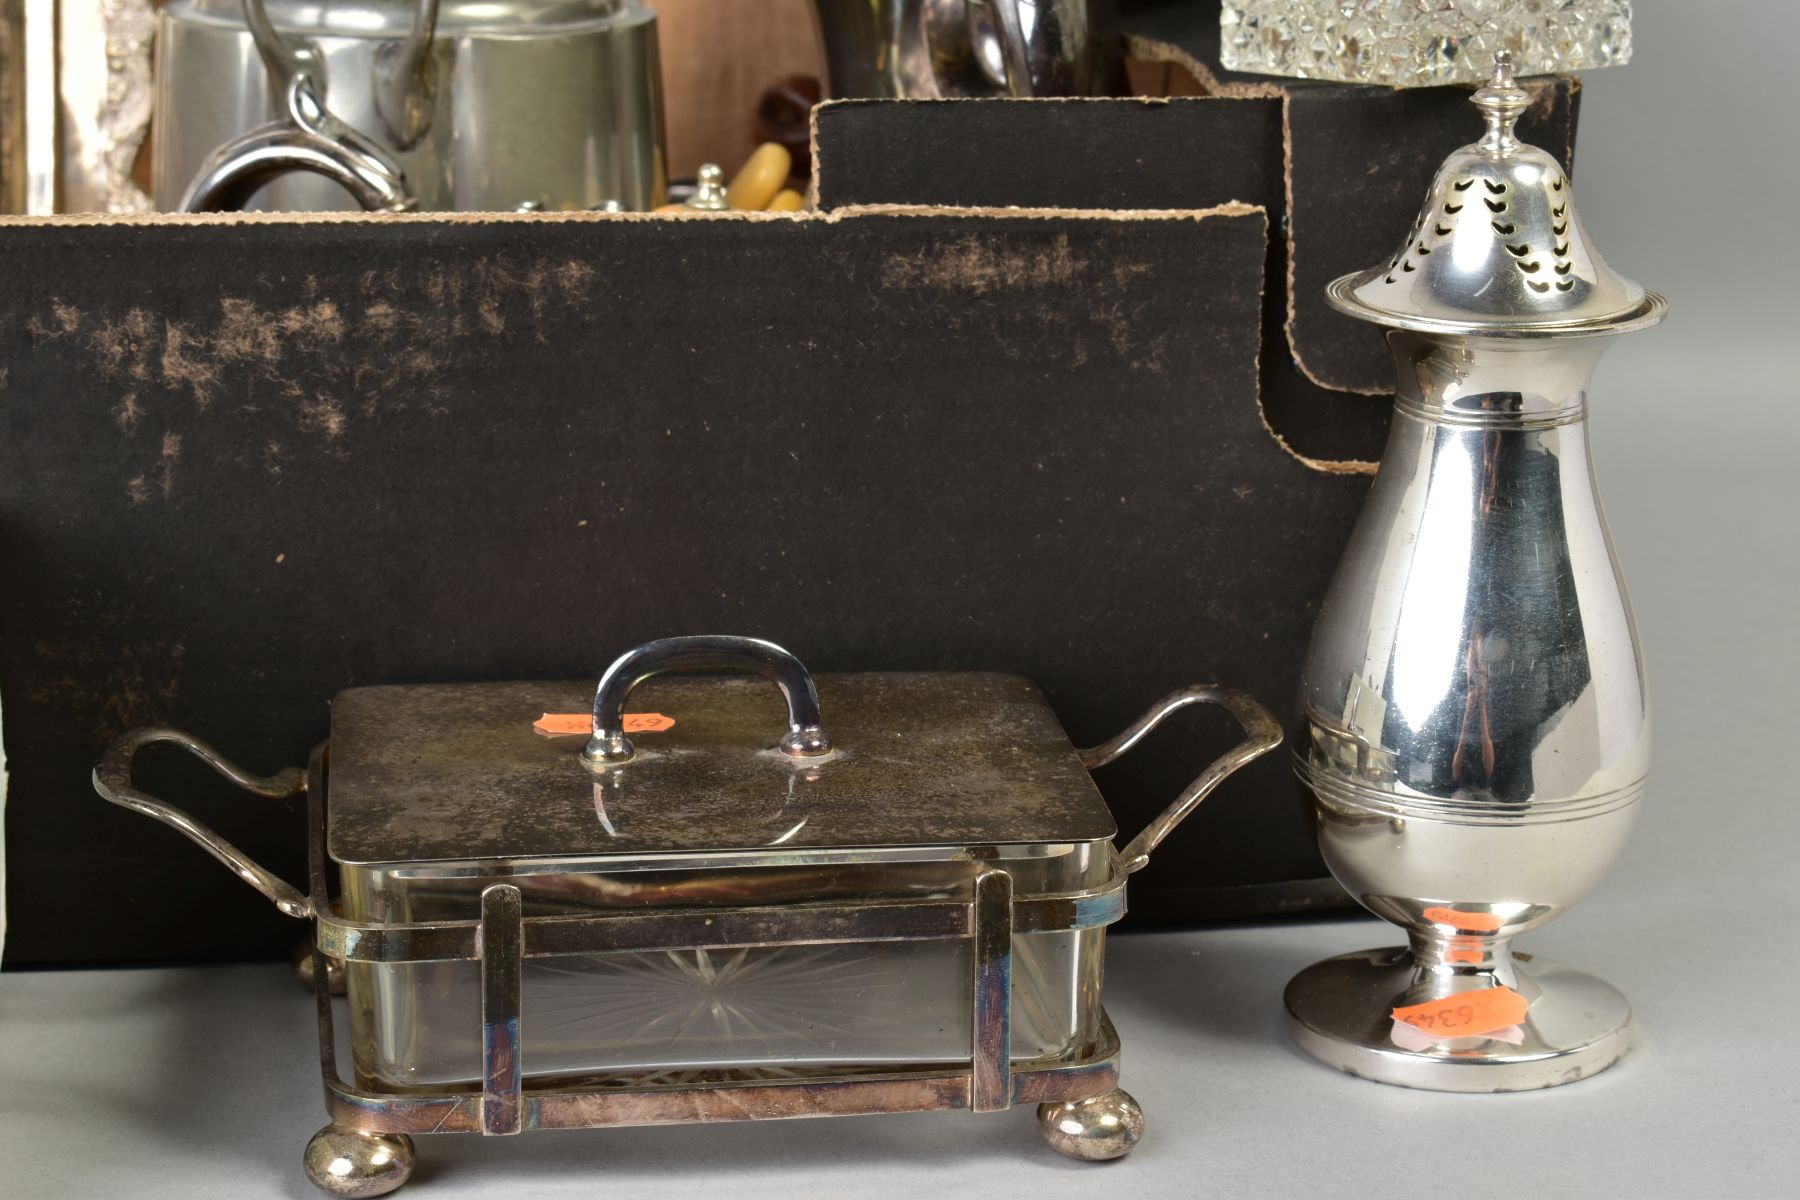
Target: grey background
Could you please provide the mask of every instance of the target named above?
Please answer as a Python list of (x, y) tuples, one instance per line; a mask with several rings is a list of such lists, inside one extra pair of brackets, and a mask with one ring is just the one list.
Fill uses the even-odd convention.
[[(1669, 323), (1620, 343), (1598, 373), (1593, 423), (1598, 472), (1649, 661), (1660, 738), (1656, 773), (1636, 839), (1609, 880), (1528, 947), (1604, 974), (1635, 1002), (1637, 1051), (1612, 1072), (1568, 1088), (1511, 1097), (1445, 1096), (1366, 1084), (1316, 1067), (1285, 1045), (1280, 1024), (1280, 989), (1292, 973), (1318, 957), (1397, 939), (1372, 918), (1138, 934), (1112, 940), (1107, 1000), (1125, 1040), (1125, 1084), (1143, 1101), (1152, 1129), (1129, 1161), (1095, 1169), (1055, 1159), (1039, 1142), (1027, 1110), (996, 1115), (934, 1114), (756, 1126), (580, 1132), (502, 1140), (426, 1139), (410, 1196), (628, 1195), (641, 1200), (727, 1190), (736, 1200), (793, 1196), (1162, 1196), (1765, 1197), (1800, 1195), (1800, 975), (1789, 913), (1800, 827), (1791, 765), (1796, 541), (1795, 285), (1793, 68), (1800, 4), (1639, 0), (1634, 64), (1587, 77), (1575, 183), (1588, 230), (1614, 267), (1671, 297)], [(274, 965), (178, 971), (46, 973), (0, 978), (0, 1178), (19, 1196), (314, 1196), (298, 1169), (299, 1148), (321, 1119), (307, 999)]]

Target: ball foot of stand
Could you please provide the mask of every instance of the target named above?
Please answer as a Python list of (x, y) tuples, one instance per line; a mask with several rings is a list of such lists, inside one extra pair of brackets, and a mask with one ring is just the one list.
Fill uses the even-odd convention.
[(366, 1132), (329, 1124), (312, 1137), (305, 1150), (304, 1165), (308, 1179), (326, 1194), (336, 1197), (375, 1197), (394, 1191), (406, 1182), (414, 1169), (415, 1155), (412, 1139), (404, 1135)]
[(1086, 1099), (1039, 1105), (1037, 1115), (1040, 1130), (1051, 1147), (1066, 1156), (1085, 1161), (1102, 1161), (1121, 1157), (1130, 1152), (1141, 1138), (1144, 1120), (1141, 1108), (1129, 1093), (1117, 1088)]
[(1396, 1042), (1392, 1010), (1417, 998), (1417, 967), (1410, 951), (1396, 948), (1355, 952), (1313, 964), (1290, 981), (1285, 996), (1290, 1031), (1299, 1048), (1325, 1064), (1361, 1078), (1420, 1089), (1486, 1093), (1541, 1089), (1591, 1077), (1619, 1060), (1629, 1043), (1630, 1007), (1622, 993), (1589, 974), (1535, 956), (1511, 955), (1517, 990), (1531, 1002), (1525, 1019), (1499, 1036), (1452, 1038), (1424, 1045)]
[[(296, 945), (291, 957), (291, 963), (297, 981), (309, 992), (314, 989), (315, 964), (313, 939), (310, 934)], [(347, 969), (344, 960), (326, 957), (329, 993), (340, 996), (346, 994), (346, 977)]]

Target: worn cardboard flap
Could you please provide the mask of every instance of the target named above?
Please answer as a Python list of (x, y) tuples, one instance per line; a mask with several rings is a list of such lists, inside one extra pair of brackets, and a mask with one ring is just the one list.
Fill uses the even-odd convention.
[[(1295, 371), (1316, 390), (1390, 396), (1394, 374), (1379, 333), (1331, 310), (1323, 298), (1326, 283), (1391, 256), (1445, 154), (1477, 137), (1481, 128), (1465, 87), (1388, 90), (1227, 75), (1209, 66), (1218, 39), (1215, 19), (1207, 42), (1187, 23), (1150, 26), (1173, 41), (1138, 34), (1127, 41), (1134, 61), (1179, 67), (1194, 95), (1149, 99), (837, 101), (815, 111), (816, 188), (822, 208), (871, 203), (1010, 204), (1129, 209), (1188, 208), (1238, 200), (1268, 208), (1279, 252), (1269, 263), (1279, 305), (1273, 314)], [(1369, 422), (1322, 436), (1317, 428), (1352, 423), (1318, 409), (1327, 399), (1314, 394), (1312, 411), (1293, 423), (1275, 422), (1284, 440), (1323, 470), (1374, 459)], [(1527, 81), (1537, 100), (1519, 124), (1520, 135), (1571, 161), (1579, 81)]]
[[(1254, 402), (1265, 214), (1240, 205), (1204, 213), (852, 213), (826, 217), (655, 221), (629, 217), (60, 221), (0, 226), (11, 283), (0, 299), (0, 693), (5, 695), (12, 963), (280, 955), (295, 927), (179, 835), (96, 798), (87, 775), (106, 738), (137, 723), (170, 723), (204, 737), (256, 772), (300, 762), (327, 730), (327, 698), (355, 684), (595, 677), (619, 649), (673, 633), (736, 631), (785, 643), (815, 670), (1003, 669), (1036, 679), (1077, 745), (1105, 740), (1165, 691), (1213, 678), (1280, 702), (1361, 491), (1360, 482), (1310, 472), (1267, 437)], [(1179, 914), (1184, 894), (1322, 875), (1286, 767), (1265, 759), (1232, 778), (1133, 881), (1139, 910)], [(145, 755), (138, 784), (183, 805), (270, 868), (300, 878), (305, 833), (300, 805), (250, 798), (162, 751)], [(1124, 829), (1140, 828), (1236, 733), (1206, 713), (1138, 748), (1097, 780)]]
[[(1342, 392), (1391, 395), (1393, 370), (1378, 335), (1348, 336), (1349, 319), (1331, 309), (1323, 297), (1326, 284), (1342, 275), (1358, 272), (1393, 255), (1442, 160), (1453, 150), (1478, 138), (1482, 125), (1466, 100), (1472, 89), (1463, 86), (1403, 89), (1310, 82), (1231, 72), (1218, 67), (1220, 30), (1216, 6), (1176, 2), (1139, 4), (1129, 19), (1128, 54), (1139, 63), (1166, 63), (1188, 76), (1175, 85), (1201, 95), (1244, 100), (1275, 98), (1281, 102), (1284, 194), (1287, 311), (1283, 326), (1295, 367), (1316, 386)], [(1520, 138), (1551, 150), (1572, 173), (1580, 79), (1567, 77), (1523, 81), (1535, 100), (1517, 126)]]

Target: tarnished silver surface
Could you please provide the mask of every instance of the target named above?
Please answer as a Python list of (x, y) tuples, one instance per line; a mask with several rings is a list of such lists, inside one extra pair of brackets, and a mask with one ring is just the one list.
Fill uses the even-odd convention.
[(1001, 1111), (1011, 1105), (1011, 1041), (1009, 1021), (1013, 988), (1013, 896), (1011, 876), (1002, 870), (984, 870), (975, 877), (970, 927), (973, 955), (973, 1000), (970, 1105), (975, 1112)]
[(788, 707), (788, 729), (776, 747), (791, 757), (812, 757), (830, 752), (831, 743), (823, 728), (817, 692), (812, 677), (798, 659), (781, 647), (761, 639), (722, 635), (702, 635), (665, 639), (636, 647), (613, 662), (600, 679), (593, 702), (591, 723), (593, 731), (582, 756), (591, 763), (616, 765), (629, 761), (636, 752), (624, 729), (624, 706), (633, 689), (652, 676), (665, 672), (738, 669), (762, 675), (776, 685)]
[(1122, 49), (1117, 27), (1117, 0), (814, 0), (827, 60), (830, 95), (836, 98), (927, 98), (969, 96), (1062, 96), (1115, 94), (1122, 80)]
[(656, 676), (632, 691), (632, 709), (673, 719), (671, 728), (637, 735), (633, 760), (597, 769), (584, 760), (582, 736), (545, 737), (533, 724), (545, 713), (587, 713), (594, 703), (593, 682), (432, 685), (351, 689), (333, 700), (331, 852), (338, 863), (427, 865), (435, 862), (609, 859), (617, 870), (629, 860), (651, 868), (667, 855), (850, 853), (936, 847), (935, 857), (954, 857), (970, 846), (1093, 844), (1111, 839), (1117, 826), (1038, 688), (1021, 677), (970, 673), (866, 673), (816, 676), (821, 711), (829, 714), (835, 748), (829, 755), (796, 759), (775, 745), (790, 715), (779, 693), (761, 678)]
[(1142, 1110), (1134, 1098), (1122, 1089), (1114, 1088), (1106, 1092), (1083, 1099), (1041, 1104), (1036, 1112), (1040, 1130), (1052, 1148), (1069, 1157), (1086, 1161), (1103, 1161), (1119, 1158), (1130, 1152), (1141, 1138), (1144, 1124)]
[[(1576, 902), (1611, 866), (1634, 820), (1649, 768), (1650, 720), (1636, 633), (1592, 478), (1585, 417), (1589, 379), (1611, 336), (1659, 320), (1665, 302), (1609, 271), (1584, 241), (1567, 179), (1549, 155), (1515, 142), (1511, 128), (1524, 103), (1503, 65), (1474, 99), (1488, 119), (1487, 137), (1451, 157), (1428, 203), (1427, 218), (1451, 196), (1461, 222), (1443, 241), (1404, 250), (1396, 265), (1337, 282), (1331, 295), (1346, 312), (1385, 324), (1400, 380), (1390, 440), (1370, 496), (1324, 603), (1303, 668), (1295, 767), (1316, 796), (1321, 850), (1334, 875), (1364, 906), (1409, 931), (1410, 954), (1346, 956), (1301, 975), (1287, 999), (1301, 1045), (1336, 1065), (1368, 1078), (1452, 1090), (1501, 1090), (1563, 1081), (1604, 1066), (1627, 1017), (1624, 1007), (1579, 1002), (1595, 990), (1568, 972), (1533, 979), (1516, 968), (1510, 941)], [(1388, 1017), (1393, 1009), (1491, 987), (1514, 988), (1532, 1004), (1522, 1027), (1489, 1037), (1418, 1039)], [(1580, 1049), (1582, 1071), (1539, 1082), (1541, 1059)]]
[(484, 1135), (514, 1135), (522, 1130), (521, 1090), (522, 1086), (522, 903), (519, 889), (509, 884), (494, 884), (482, 891), (479, 948), (481, 968), (482, 1072), (481, 1122)]
[(332, 1124), (322, 1129), (309, 1141), (304, 1156), (304, 1167), (309, 1180), (328, 1195), (336, 1197), (361, 1198), (385, 1195), (402, 1186), (411, 1176), (416, 1161), (412, 1139), (404, 1134), (367, 1132)]
[[(153, 173), (157, 208), (241, 203), (250, 208), (307, 211), (370, 207), (402, 208), (378, 188), (354, 198), (345, 188), (375, 175), (370, 162), (382, 162), (405, 186), (386, 189), (424, 211), (588, 210), (615, 201), (634, 211), (660, 204), (666, 183), (655, 15), (638, 0), (373, 0), (331, 4), (298, 0), (173, 0), (159, 16)], [(250, 29), (264, 13), (285, 61), (272, 72)], [(299, 104), (310, 117), (298, 120), (291, 81), (308, 80)]]

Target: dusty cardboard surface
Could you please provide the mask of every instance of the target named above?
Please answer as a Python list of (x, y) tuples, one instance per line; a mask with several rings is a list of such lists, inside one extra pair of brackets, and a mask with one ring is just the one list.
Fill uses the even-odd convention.
[[(1077, 745), (1102, 741), (1173, 687), (1216, 678), (1284, 702), (1312, 614), (1364, 485), (1310, 472), (1269, 440), (1253, 404), (1264, 215), (1236, 208), (1207, 215), (858, 214), (830, 219), (271, 220), (9, 225), (0, 236), (15, 281), (0, 306), (0, 692), (6, 700), (12, 902), (9, 963), (278, 955), (297, 929), (178, 834), (99, 801), (86, 776), (105, 738), (141, 721), (187, 727), (257, 771), (299, 762), (326, 730), (326, 699), (354, 684), (583, 677), (634, 643), (673, 633), (739, 631), (786, 643), (816, 669), (993, 669), (1037, 679)], [(1174, 915), (1195, 891), (1317, 875), (1302, 800), (1274, 755), (1222, 788), (1133, 882), (1139, 916)], [(162, 751), (146, 755), (139, 782), (183, 802), (255, 857), (298, 878), (303, 840), (301, 807), (239, 795)], [(1225, 718), (1181, 720), (1098, 778), (1124, 830), (1135, 831), (1236, 735)]]

